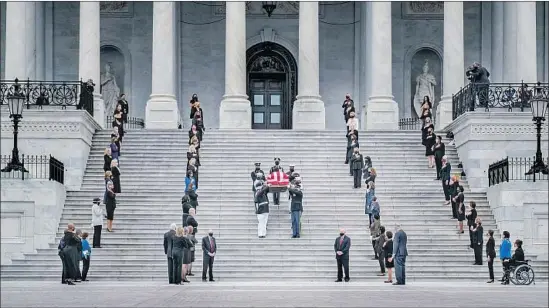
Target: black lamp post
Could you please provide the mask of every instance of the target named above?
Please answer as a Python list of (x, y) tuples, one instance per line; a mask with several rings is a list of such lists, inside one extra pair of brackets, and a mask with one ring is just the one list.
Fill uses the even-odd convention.
[(14, 134), (14, 147), (12, 151), (12, 155), (11, 160), (6, 167), (1, 170), (1, 172), (6, 172), (17, 171), (28, 172), (24, 167), (22, 162), (19, 160), (18, 143), (18, 127), (21, 120), (26, 98), (17, 79), (15, 79), (15, 83), (13, 86), (13, 92), (7, 96), (7, 102), (10, 114), (10, 118), (12, 119), (14, 127), (13, 136)]
[(266, 12), (269, 18), (271, 16), (273, 12), (276, 8), (277, 6), (275, 1), (263, 1), (263, 3), (262, 7)]
[(542, 124), (545, 120), (545, 116), (549, 105), (549, 100), (543, 96), (542, 89), (538, 86), (535, 93), (534, 97), (530, 99), (530, 105), (533, 117), (533, 120), (535, 123), (537, 131), (537, 147), (535, 160), (534, 164), (526, 174), (529, 175), (534, 174), (534, 182), (535, 180), (535, 173), (549, 174), (548, 168), (545, 164), (542, 157), (541, 146), (541, 130)]

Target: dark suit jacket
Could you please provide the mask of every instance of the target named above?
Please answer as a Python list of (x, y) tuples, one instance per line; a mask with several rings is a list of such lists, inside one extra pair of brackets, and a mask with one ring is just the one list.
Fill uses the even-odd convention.
[(481, 225), (476, 227), (476, 231), (474, 232), (473, 237), (474, 243), (482, 245), (483, 243), (483, 228)]
[(394, 246), (393, 251), (393, 255), (396, 257), (404, 257), (408, 255), (407, 250), (407, 237), (406, 233), (402, 230), (400, 230), (395, 234), (393, 244)]
[[(208, 253), (211, 252), (211, 249), (209, 236), (206, 236), (202, 238), (202, 245), (203, 254), (205, 257), (209, 257)], [(213, 248), (213, 252), (216, 253), (217, 249), (216, 240), (213, 236), (212, 238), (214, 247)]]
[(344, 235), (344, 239), (342, 245), (340, 245), (341, 236), (338, 236), (335, 241), (334, 246), (334, 250), (335, 252), (340, 251), (343, 253), (341, 256), (336, 255), (336, 259), (340, 257), (349, 257), (349, 252), (351, 245), (351, 240), (349, 236)]
[(489, 237), (489, 238), (486, 244), (486, 250), (487, 256), (491, 257), (493, 260), (496, 256), (495, 245), (495, 241), (493, 237)]
[(171, 258), (172, 256), (172, 251), (173, 237), (174, 237), (176, 233), (175, 230), (170, 230), (164, 234), (164, 240), (163, 244), (164, 248), (164, 251), (168, 258)]

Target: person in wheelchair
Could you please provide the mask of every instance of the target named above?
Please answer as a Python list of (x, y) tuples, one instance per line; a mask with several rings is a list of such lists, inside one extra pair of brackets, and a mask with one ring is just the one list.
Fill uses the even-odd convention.
[(517, 239), (514, 244), (515, 248), (515, 252), (510, 259), (503, 260), (503, 265), (505, 270), (504, 277), (502, 284), (506, 285), (510, 283), (509, 282), (510, 275), (515, 269), (518, 266), (526, 263), (524, 253), (522, 247), (523, 241), (519, 239)]

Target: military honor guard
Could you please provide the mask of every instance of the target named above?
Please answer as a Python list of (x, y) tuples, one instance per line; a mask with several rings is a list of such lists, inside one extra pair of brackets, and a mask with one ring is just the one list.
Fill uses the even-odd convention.
[[(272, 174), (273, 172), (277, 172), (280, 171), (284, 172), (283, 168), (280, 165), (280, 158), (274, 158), (275, 165), (272, 167), (271, 168), (269, 173)], [(275, 205), (279, 205), (280, 203), (280, 192), (273, 192), (273, 200)]]

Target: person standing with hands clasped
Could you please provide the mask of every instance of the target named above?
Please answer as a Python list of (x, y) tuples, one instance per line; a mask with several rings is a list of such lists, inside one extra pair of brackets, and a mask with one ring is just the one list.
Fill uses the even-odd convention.
[(336, 282), (341, 282), (343, 278), (343, 267), (345, 274), (345, 282), (348, 282), (350, 280), (349, 273), (349, 252), (351, 245), (351, 240), (346, 234), (345, 229), (341, 228), (340, 231), (339, 237), (336, 238), (334, 245), (334, 250), (336, 253), (336, 257), (338, 270)]
[(490, 280), (486, 282), (489, 283), (494, 283), (494, 278), (493, 263), (496, 256), (495, 247), (495, 241), (493, 237), (494, 231), (489, 229), (488, 234), (489, 238), (486, 244), (486, 250), (487, 258), (489, 273)]
[(210, 229), (207, 236), (203, 237), (202, 240), (203, 260), (203, 264), (202, 281), (205, 282), (206, 280), (206, 273), (209, 269), (209, 281), (214, 283), (213, 274), (213, 266), (214, 260), (216, 253), (217, 248), (215, 239), (213, 236), (213, 231)]

